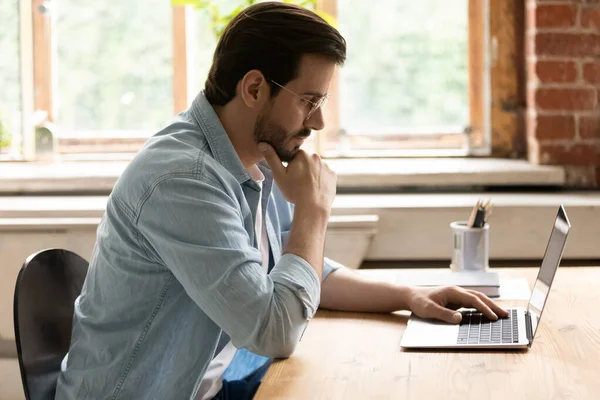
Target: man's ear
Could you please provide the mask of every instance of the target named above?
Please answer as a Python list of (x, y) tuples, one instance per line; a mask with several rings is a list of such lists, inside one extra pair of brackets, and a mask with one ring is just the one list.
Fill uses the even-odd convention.
[(270, 100), (270, 86), (262, 73), (258, 70), (251, 70), (245, 74), (240, 83), (239, 89), (244, 102), (248, 108), (259, 110)]

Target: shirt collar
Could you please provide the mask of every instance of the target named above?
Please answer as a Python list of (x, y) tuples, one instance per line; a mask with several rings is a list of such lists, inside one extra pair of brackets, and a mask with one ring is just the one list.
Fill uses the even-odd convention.
[(249, 173), (244, 167), (217, 115), (212, 106), (207, 100), (203, 91), (201, 91), (192, 103), (190, 108), (192, 116), (201, 127), (214, 158), (235, 177), (240, 184), (241, 184), (251, 179)]

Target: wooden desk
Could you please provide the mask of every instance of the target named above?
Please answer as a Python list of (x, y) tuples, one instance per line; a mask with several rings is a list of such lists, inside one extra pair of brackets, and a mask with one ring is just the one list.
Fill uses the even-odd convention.
[[(400, 348), (400, 341), (407, 322), (407, 313), (373, 314), (319, 311), (307, 328), (294, 354), (288, 359), (275, 362), (270, 368), (255, 398), (260, 399), (447, 399), (600, 399), (600, 313), (598, 309), (600, 281), (600, 268), (564, 267), (558, 271), (532, 348), (527, 351), (405, 351)], [(502, 277), (526, 277), (532, 286), (538, 269), (529, 268), (498, 269)], [(524, 302), (502, 302), (503, 305), (524, 305)], [(378, 274), (382, 271), (364, 271), (368, 274)]]

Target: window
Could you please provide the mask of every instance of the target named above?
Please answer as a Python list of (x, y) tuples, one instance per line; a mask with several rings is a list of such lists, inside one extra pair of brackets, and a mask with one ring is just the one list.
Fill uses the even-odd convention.
[(348, 42), (348, 58), (334, 90), (333, 110), (328, 110), (330, 123), (321, 147), (325, 153), (334, 156), (405, 155), (464, 155), (472, 151), (471, 146), (485, 147), (483, 96), (487, 88), (483, 66), (485, 27), (484, 20), (486, 0), (459, 0), (450, 2), (442, 0), (425, 0), (417, 2), (386, 0), (367, 2), (359, 0), (321, 0), (320, 4), (327, 12), (336, 15), (340, 30)]
[[(322, 134), (312, 136), (305, 146), (328, 156), (464, 155), (472, 146), (486, 148), (486, 111), (483, 106), (484, 93), (487, 89), (484, 63), (486, 36), (484, 18), (487, 0), (424, 0), (417, 2), (386, 0), (367, 2), (360, 0), (317, 0), (318, 7), (336, 17), (340, 30), (348, 42), (348, 61), (332, 84), (332, 98), (325, 110), (327, 128)], [(198, 10), (190, 6), (171, 6), (170, 0), (109, 0), (93, 3), (70, 0), (31, 0), (33, 11), (33, 44), (35, 79), (35, 108), (45, 110), (58, 127), (61, 153), (90, 153), (135, 152), (149, 135), (161, 128), (174, 114), (186, 108), (204, 84), (216, 42), (207, 9)], [(245, 4), (246, 0), (220, 0), (215, 2), (223, 13)], [(3, 31), (2, 46), (9, 36)]]
[[(340, 127), (349, 135), (402, 135), (406, 136), (461, 132), (468, 123), (468, 86), (467, 53), (468, 47), (467, 0), (453, 1), (451, 5), (442, 0), (430, 0), (415, 2), (388, 0), (369, 2), (358, 0), (349, 0), (338, 5), (338, 18), (341, 30), (349, 44), (348, 60), (341, 72), (340, 93)], [(371, 29), (363, 29), (366, 24)]]
[(170, 2), (163, 0), (107, 0), (95, 2), (84, 2), (76, 0), (53, 0), (52, 21), (52, 30), (54, 45), (54, 76), (56, 80), (53, 98), (55, 114), (54, 119), (63, 134), (70, 136), (100, 136), (97, 132), (124, 132), (129, 135), (137, 133), (147, 136), (164, 126), (173, 115), (172, 76), (172, 23)]
[(21, 87), (19, 35), (20, 26), (19, 21), (19, 0), (1, 0), (0, 5), (0, 14), (3, 22), (0, 31), (0, 84), (0, 157), (7, 158), (13, 157), (20, 145), (21, 119)]

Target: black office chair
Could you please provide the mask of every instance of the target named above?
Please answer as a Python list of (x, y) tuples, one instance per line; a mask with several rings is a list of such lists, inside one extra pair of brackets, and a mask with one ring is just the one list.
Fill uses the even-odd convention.
[(24, 263), (17, 278), (14, 297), (14, 328), (19, 363), (25, 396), (29, 400), (39, 400), (54, 399), (58, 377), (61, 369), (61, 361), (69, 350), (75, 299), (80, 293), (88, 268), (88, 262), (73, 252), (61, 249), (47, 249), (31, 255)]

